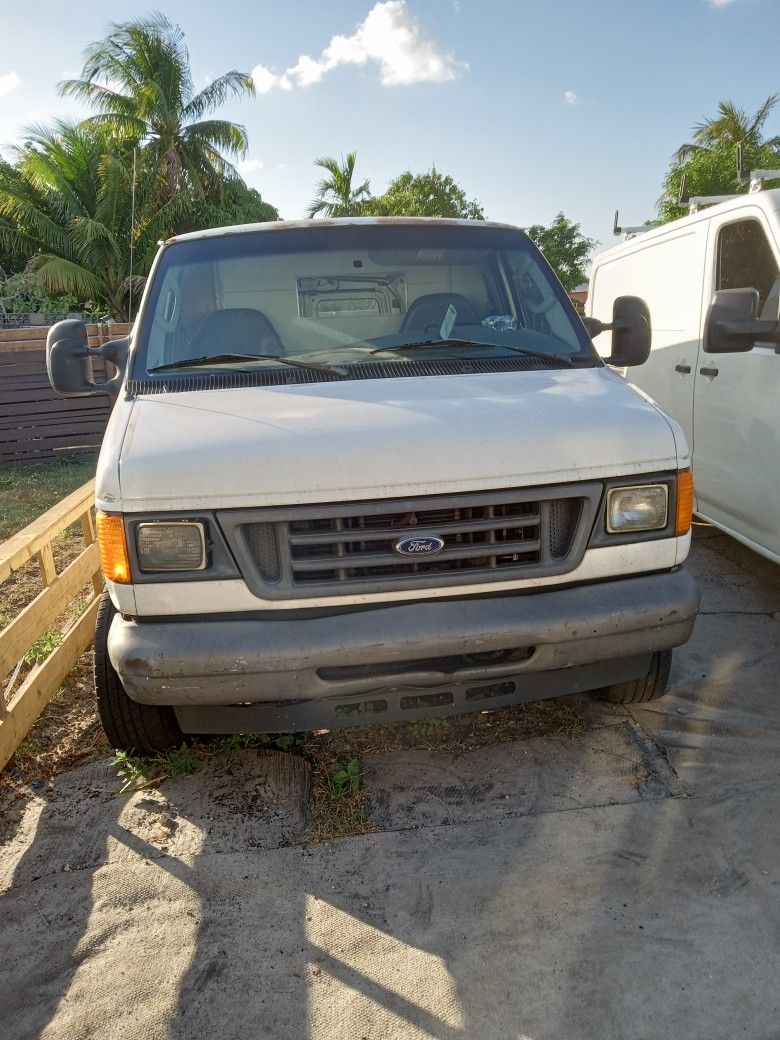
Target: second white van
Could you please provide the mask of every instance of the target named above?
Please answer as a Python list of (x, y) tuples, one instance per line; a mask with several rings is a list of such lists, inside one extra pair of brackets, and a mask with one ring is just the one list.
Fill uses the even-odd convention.
[[(653, 329), (652, 351), (646, 364), (630, 372), (630, 381), (650, 396), (683, 427), (692, 455), (696, 489), (695, 510), (700, 516), (776, 563), (780, 561), (780, 258), (780, 189), (741, 195), (639, 235), (597, 256), (593, 267), (586, 310), (587, 316), (608, 314), (615, 299), (625, 294), (639, 295), (648, 303)], [(600, 354), (610, 355), (612, 333), (606, 332), (595, 340)]]

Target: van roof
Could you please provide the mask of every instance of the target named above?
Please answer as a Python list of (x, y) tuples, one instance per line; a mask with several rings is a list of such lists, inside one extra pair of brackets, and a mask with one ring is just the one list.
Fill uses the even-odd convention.
[(168, 238), (165, 244), (203, 238), (267, 231), (295, 230), (310, 228), (344, 227), (358, 225), (426, 225), (476, 227), (523, 231), (515, 226), (498, 222), (482, 220), (429, 217), (344, 217), (338, 218), (312, 219), (256, 223), (213, 228), (186, 233)]
[(706, 207), (695, 213), (636, 234), (628, 239), (597, 254), (594, 260), (594, 266), (606, 259), (611, 259), (623, 251), (627, 251), (662, 237), (672, 232), (683, 229), (716, 214), (720, 214), (739, 209), (747, 204), (756, 206), (768, 213), (780, 211), (780, 188), (776, 188), (737, 195), (732, 199)]

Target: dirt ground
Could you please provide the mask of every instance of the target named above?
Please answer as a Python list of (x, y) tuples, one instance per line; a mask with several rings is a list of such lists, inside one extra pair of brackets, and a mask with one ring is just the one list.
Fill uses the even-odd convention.
[(702, 610), (691, 642), (677, 652), (668, 697), (632, 711), (579, 698), (524, 713), (414, 732), (340, 734), (331, 745), (330, 794), (338, 765), (349, 798), (349, 760), (360, 761), (360, 809), (367, 833), (317, 842), (317, 762), (304, 746), (292, 752), (233, 748), (204, 756), (197, 769), (120, 790), (116, 770), (105, 758), (15, 792), (0, 858), (0, 981), (3, 1039), (244, 1037), (520, 1040), (721, 1040), (777, 1037), (778, 914), (777, 890), (780, 571), (715, 531), (699, 529), (690, 563), (703, 591)]

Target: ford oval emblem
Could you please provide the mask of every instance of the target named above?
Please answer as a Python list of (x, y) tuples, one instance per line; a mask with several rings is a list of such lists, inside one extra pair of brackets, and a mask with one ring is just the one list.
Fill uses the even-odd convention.
[(406, 556), (429, 556), (440, 552), (444, 547), (444, 541), (441, 537), (435, 536), (414, 536), (401, 539), (395, 543), (394, 550), (401, 555)]

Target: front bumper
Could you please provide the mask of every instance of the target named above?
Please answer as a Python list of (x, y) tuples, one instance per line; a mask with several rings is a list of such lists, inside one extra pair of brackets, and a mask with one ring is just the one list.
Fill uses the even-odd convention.
[[(699, 603), (699, 588), (686, 570), (678, 568), (673, 571), (531, 594), (430, 600), (324, 617), (270, 620), (241, 617), (143, 621), (114, 617), (108, 640), (109, 656), (129, 696), (140, 703), (174, 705), (184, 732), (283, 731), (444, 715), (588, 690), (645, 675), (653, 652), (678, 646), (690, 637)], [(512, 660), (500, 655), (514, 650)]]

